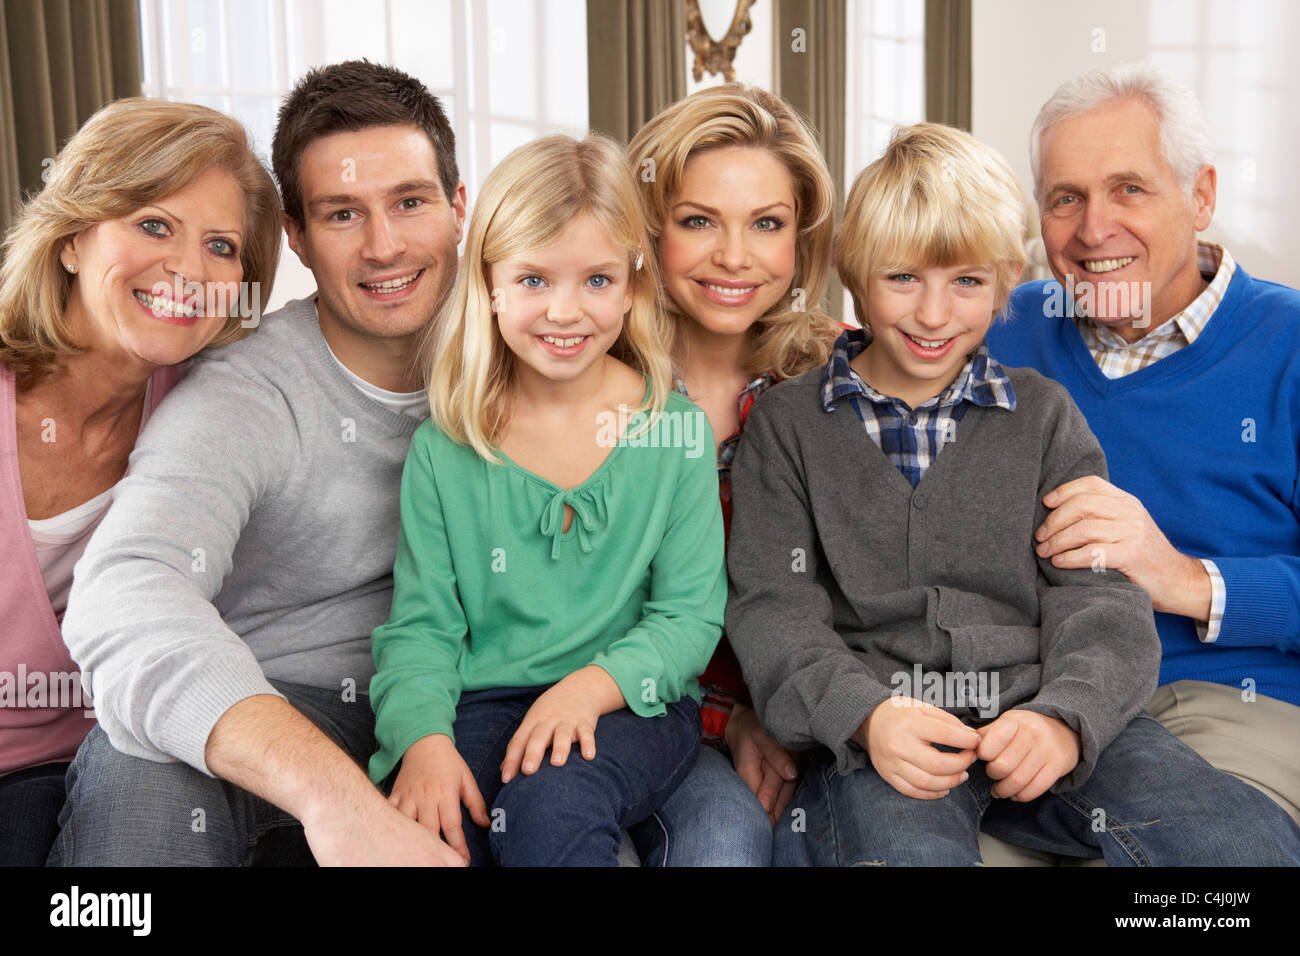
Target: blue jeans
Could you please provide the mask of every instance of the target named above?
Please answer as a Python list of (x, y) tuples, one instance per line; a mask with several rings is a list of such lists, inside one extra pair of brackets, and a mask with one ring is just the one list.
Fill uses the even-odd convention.
[[(183, 762), (160, 763), (123, 754), (111, 745), (105, 733), (96, 725), (79, 750), (67, 773), (67, 802), (60, 817), (61, 831), (49, 856), (50, 865), (81, 866), (127, 865), (144, 866), (236, 866), (285, 862), (268, 856), (268, 846), (290, 857), (292, 862), (312, 863), (299, 822), (282, 809), (225, 781), (207, 776)], [(375, 749), (373, 714), (366, 696), (358, 694), (354, 701), (343, 701), (341, 692), (272, 681), (289, 702), (363, 766)]]
[(0, 866), (44, 866), (48, 852), (58, 833), (58, 817), (65, 800), (64, 779), (69, 763), (52, 763), (15, 771), (0, 777)]
[(689, 697), (668, 706), (664, 717), (642, 718), (625, 709), (601, 716), (595, 730), (596, 757), (587, 762), (575, 744), (564, 766), (552, 766), (548, 756), (532, 775), (518, 774), (503, 787), (500, 768), (509, 742), (533, 702), (547, 687), (493, 689), (461, 695), (454, 727), (456, 748), (473, 774), (489, 811), (490, 828), (479, 827), (463, 812), (462, 822), (473, 865), (534, 866), (617, 866), (622, 830), (648, 818), (686, 777), (695, 761), (700, 737), (699, 707)]
[(677, 867), (712, 866), (767, 867), (772, 862), (772, 824), (758, 799), (734, 770), (730, 757), (703, 743), (694, 767), (683, 783), (649, 819), (632, 829), (632, 836), (644, 865)]
[(833, 762), (822, 758), (810, 771), (776, 832), (776, 857), (781, 864), (848, 865), (974, 865), (980, 863), (978, 829), (1022, 846), (1068, 856), (1104, 858), (1109, 866), (1171, 866), (1300, 865), (1300, 829), (1264, 794), (1211, 766), (1146, 714), (1141, 714), (1103, 751), (1090, 777), (1075, 791), (1047, 794), (1025, 804), (992, 798), (983, 761), (972, 765), (969, 780), (939, 800), (927, 801), (902, 796), (870, 767), (843, 774), (836, 773)]

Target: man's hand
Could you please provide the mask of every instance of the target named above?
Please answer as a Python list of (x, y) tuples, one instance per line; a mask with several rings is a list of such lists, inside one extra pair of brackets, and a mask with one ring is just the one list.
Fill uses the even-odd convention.
[(381, 802), (376, 806), (345, 814), (325, 815), (311, 821), (303, 820), (306, 837), (314, 857), (321, 866), (467, 866), (467, 859), (435, 834), (383, 801), (382, 795), (376, 790)]
[(774, 825), (794, 795), (797, 769), (794, 758), (784, 747), (764, 731), (753, 708), (736, 703), (725, 727), (725, 739), (732, 754), (734, 769), (761, 803)]
[(356, 762), (320, 729), (284, 699), (271, 695), (254, 695), (234, 704), (217, 720), (205, 745), (205, 761), (211, 773), (282, 808), (301, 822), (314, 857), (320, 865), (425, 865), (464, 866), (465, 860), (442, 840), (389, 804)]
[(483, 827), (490, 826), (486, 805), (472, 774), (450, 738), (444, 734), (433, 734), (416, 741), (406, 750), (389, 802), (407, 816), (419, 822), (436, 835), (441, 833), (449, 845), (469, 863), (470, 857), (462, 826), (461, 809), (462, 802), (475, 823)]
[(1038, 555), (1060, 568), (1087, 568), (1099, 560), (1104, 567), (1117, 570), (1149, 593), (1155, 610), (1186, 616), (1198, 621), (1208, 621), (1213, 587), (1203, 563), (1174, 549), (1138, 499), (1097, 476), (1087, 476), (1065, 483), (1047, 494), (1042, 502), (1053, 510), (1035, 533)]
[[(929, 800), (942, 798), (967, 778), (966, 770), (975, 761), (975, 748), (980, 745), (980, 734), (961, 723), (959, 719), (943, 710), (910, 697), (893, 696), (878, 705), (859, 728), (855, 738), (866, 750), (875, 769), (884, 780), (905, 796)], [(933, 743), (958, 748), (957, 752), (940, 752)]]
[(622, 694), (613, 678), (599, 666), (589, 665), (567, 676), (539, 696), (530, 707), (508, 745), (502, 765), (502, 782), (506, 783), (521, 771), (527, 775), (537, 770), (547, 749), (551, 749), (551, 765), (562, 766), (567, 760), (572, 744), (578, 741), (584, 759), (593, 760), (596, 754), (594, 732), (598, 718), (625, 705)]
[(1078, 764), (1081, 753), (1080, 737), (1060, 719), (1021, 709), (1014, 709), (1005, 712), (992, 722), (977, 729), (981, 739), (976, 755), (986, 762), (986, 771), (989, 777), (997, 782), (992, 789), (992, 796), (1026, 802), (1041, 796), (1058, 780)]

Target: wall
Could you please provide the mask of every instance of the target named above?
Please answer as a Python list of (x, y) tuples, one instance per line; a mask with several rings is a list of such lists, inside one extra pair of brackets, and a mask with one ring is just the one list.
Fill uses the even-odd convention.
[(1002, 152), (1020, 176), (1028, 194), (1033, 190), (1028, 165), (1028, 131), (1039, 108), (1059, 84), (1089, 69), (1122, 62), (1147, 60), (1193, 88), (1207, 110), (1219, 174), (1218, 211), (1206, 237), (1226, 244), (1239, 262), (1255, 275), (1300, 288), (1300, 232), (1292, 226), (1300, 216), (1300, 192), (1292, 187), (1300, 139), (1300, 66), (1293, 49), (1300, 32), (1300, 4), (1283, 0), (1095, 0), (1088, 4), (1044, 3), (1039, 0), (975, 0), (973, 20), (973, 133)]

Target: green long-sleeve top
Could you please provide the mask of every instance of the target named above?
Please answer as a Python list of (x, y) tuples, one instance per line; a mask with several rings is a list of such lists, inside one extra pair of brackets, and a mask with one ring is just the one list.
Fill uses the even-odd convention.
[[(508, 460), (490, 464), (427, 421), (416, 432), (404, 467), (392, 610), (388, 621), (372, 633), (376, 673), (369, 688), (380, 748), (369, 763), (375, 782), (385, 780), (411, 743), (431, 733), (451, 734), (460, 693), (494, 688), (548, 685), (591, 663), (611, 674), (631, 711), (645, 717), (663, 715), (666, 705), (688, 694), (698, 700), (698, 680), (719, 640), (726, 598), (723, 534), (712, 433), (703, 412), (674, 392), (655, 426), (637, 435), (634, 416), (605, 461), (584, 483), (566, 491)], [(568, 532), (562, 531), (565, 503), (575, 512)]]

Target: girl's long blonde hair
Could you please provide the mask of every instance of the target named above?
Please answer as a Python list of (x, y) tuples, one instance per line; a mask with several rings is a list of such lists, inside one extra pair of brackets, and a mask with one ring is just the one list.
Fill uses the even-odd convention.
[[(841, 327), (822, 311), (829, 276), (834, 220), (834, 186), (815, 137), (795, 111), (778, 96), (754, 87), (733, 83), (696, 92), (671, 105), (647, 122), (633, 139), (628, 149), (633, 171), (639, 182), (646, 217), (656, 251), (672, 198), (678, 192), (688, 161), (696, 155), (712, 149), (738, 146), (770, 151), (790, 173), (796, 202), (796, 267), (790, 290), (755, 323), (747, 370), (752, 374), (772, 371), (782, 378), (792, 377), (826, 362)], [(665, 306), (671, 320), (670, 353), (680, 370), (685, 361), (684, 312), (668, 296)]]
[(661, 306), (658, 280), (639, 199), (622, 149), (609, 138), (594, 133), (581, 141), (565, 135), (548, 136), (513, 150), (487, 177), (471, 216), (457, 283), (434, 324), (425, 375), (433, 422), (448, 436), (471, 447), (487, 461), (498, 462), (494, 448), (506, 424), (517, 361), (500, 334), (493, 311), (490, 267), (495, 263), (550, 244), (578, 215), (589, 214), (625, 254), (634, 301), (610, 355), (641, 371), (650, 381), (650, 394), (636, 411), (662, 412), (671, 383), (671, 364), (666, 346), (670, 328)]

